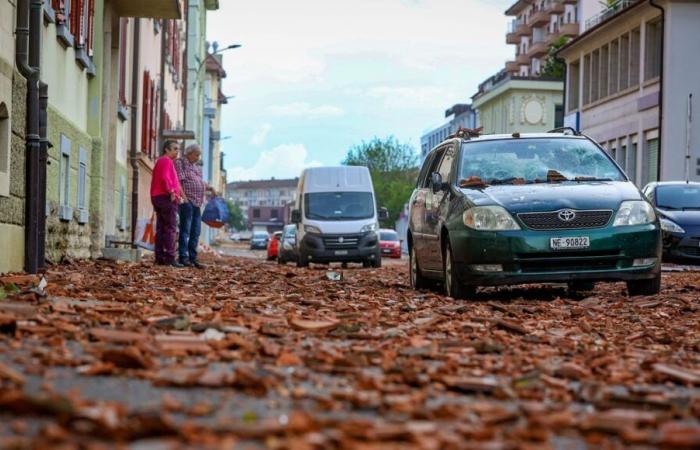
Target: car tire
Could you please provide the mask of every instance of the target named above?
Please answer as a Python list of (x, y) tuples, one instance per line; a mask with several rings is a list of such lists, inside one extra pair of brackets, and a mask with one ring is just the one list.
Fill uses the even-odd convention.
[(374, 268), (381, 268), (382, 264), (382, 259), (380, 255), (378, 255), (375, 259), (370, 261), (370, 266)]
[(454, 268), (454, 259), (450, 244), (448, 242), (445, 248), (444, 254), (443, 271), (443, 276), (445, 291), (446, 295), (459, 300), (466, 299), (474, 295), (476, 291), (476, 288), (463, 285), (459, 279), (457, 272)]
[(362, 261), (363, 268), (367, 268), (371, 267), (371, 263), (370, 260), (366, 259)]
[(308, 267), (309, 265), (309, 263), (304, 254), (300, 253), (298, 256), (297, 261), (297, 267), (302, 268)]
[(628, 296), (644, 296), (655, 295), (659, 293), (661, 289), (661, 275), (659, 272), (655, 277), (651, 279), (637, 280), (628, 281), (627, 284)]
[(420, 270), (416, 256), (415, 248), (411, 246), (409, 257), (409, 280), (410, 286), (414, 289), (418, 290), (423, 289), (427, 289), (429, 285), (428, 279), (423, 276)]

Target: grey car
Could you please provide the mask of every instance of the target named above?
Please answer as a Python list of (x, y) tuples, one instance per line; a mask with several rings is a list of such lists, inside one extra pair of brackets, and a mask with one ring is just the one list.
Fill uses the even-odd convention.
[(278, 264), (285, 264), (288, 262), (296, 262), (298, 257), (297, 256), (296, 235), (297, 229), (295, 224), (285, 225), (278, 253)]

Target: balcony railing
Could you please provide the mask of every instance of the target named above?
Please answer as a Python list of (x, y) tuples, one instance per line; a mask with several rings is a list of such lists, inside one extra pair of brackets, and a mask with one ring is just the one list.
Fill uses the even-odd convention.
[(611, 17), (615, 15), (622, 10), (626, 8), (639, 1), (640, 0), (618, 0), (613, 3), (606, 9), (586, 20), (584, 30), (587, 30), (595, 26)]

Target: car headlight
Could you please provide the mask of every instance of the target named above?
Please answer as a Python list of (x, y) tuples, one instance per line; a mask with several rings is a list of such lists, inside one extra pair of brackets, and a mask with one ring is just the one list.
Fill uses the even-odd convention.
[(466, 210), (463, 214), (463, 222), (467, 227), (478, 230), (491, 231), (514, 230), (520, 230), (521, 228), (513, 218), (503, 207), (497, 206), (477, 206)]
[(378, 229), (378, 224), (376, 223), (372, 223), (366, 225), (361, 228), (360, 233), (363, 233), (375, 231)]
[(312, 225), (305, 225), (304, 227), (304, 231), (307, 233), (317, 234), (321, 234), (321, 230), (317, 227)]
[(666, 232), (685, 234), (685, 230), (674, 222), (668, 219), (661, 217), (660, 220), (661, 229)]
[(625, 226), (640, 225), (652, 223), (656, 220), (656, 215), (651, 205), (645, 201), (638, 200), (634, 201), (626, 201), (622, 202), (614, 221), (613, 226)]

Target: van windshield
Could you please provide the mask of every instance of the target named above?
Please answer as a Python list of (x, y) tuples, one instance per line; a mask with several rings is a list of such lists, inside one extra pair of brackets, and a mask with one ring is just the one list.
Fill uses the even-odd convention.
[(359, 220), (372, 218), (375, 216), (373, 194), (370, 192), (321, 192), (319, 193), (307, 193), (304, 197), (304, 210), (306, 218), (314, 220)]

